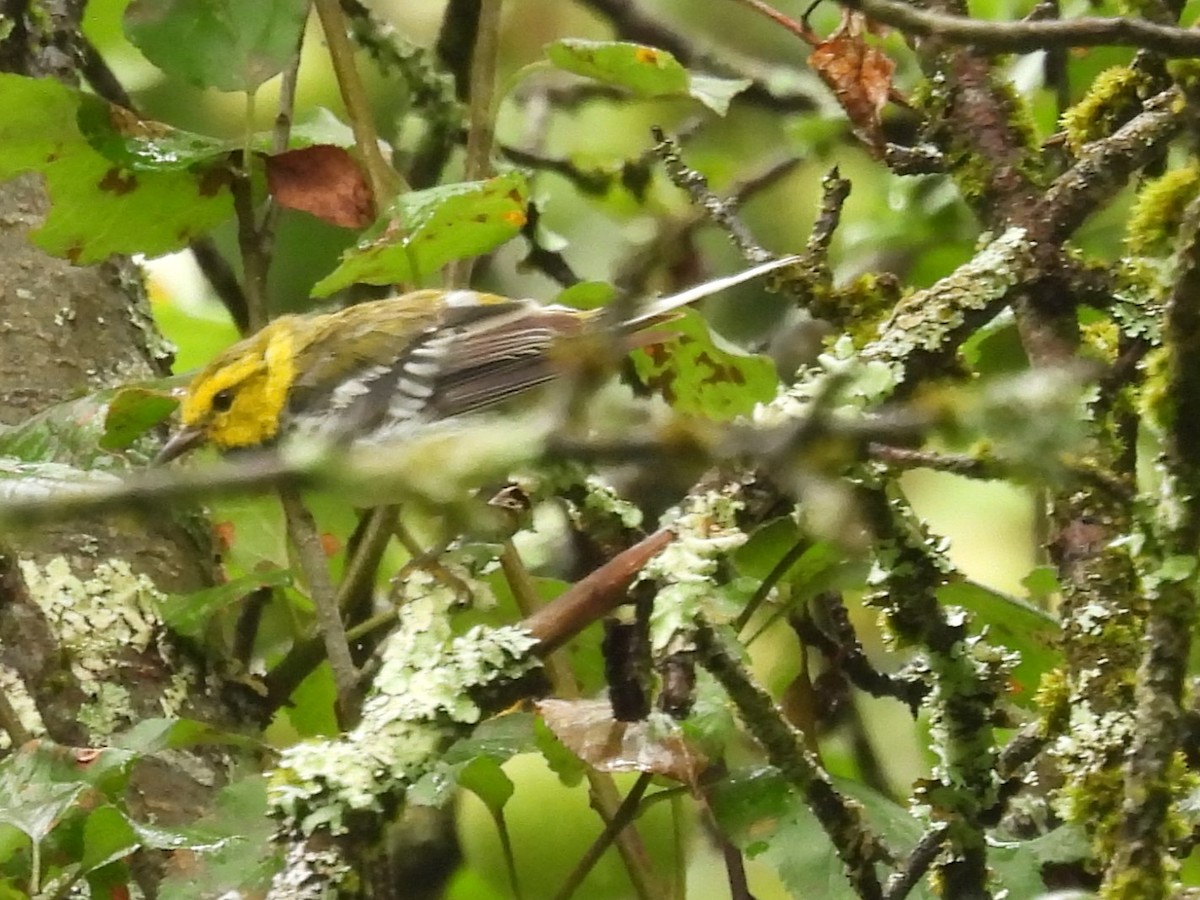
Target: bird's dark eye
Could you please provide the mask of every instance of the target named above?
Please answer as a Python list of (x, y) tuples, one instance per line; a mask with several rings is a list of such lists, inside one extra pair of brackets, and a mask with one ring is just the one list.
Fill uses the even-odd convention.
[(217, 412), (226, 412), (231, 408), (234, 398), (234, 392), (230, 389), (225, 389), (219, 391), (213, 395), (211, 403), (213, 410)]

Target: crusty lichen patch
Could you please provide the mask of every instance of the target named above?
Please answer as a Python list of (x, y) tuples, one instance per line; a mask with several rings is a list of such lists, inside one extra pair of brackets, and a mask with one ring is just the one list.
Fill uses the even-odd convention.
[[(93, 702), (80, 710), (80, 719), (93, 735), (109, 735), (136, 718), (131, 707), (129, 690), (115, 674), (122, 658), (149, 650), (162, 631), (156, 608), (164, 596), (147, 576), (134, 573), (127, 561), (119, 559), (102, 560), (92, 564), (90, 574), (77, 574), (68, 558), (58, 555), (43, 563), (25, 559), (18, 564), (30, 596), (48, 619), (69, 662), (71, 673)], [(179, 710), (163, 708), (166, 715), (178, 714)]]
[(642, 569), (638, 579), (652, 581), (659, 586), (651, 618), (652, 641), (656, 651), (679, 650), (678, 640), (689, 641), (696, 619), (701, 615), (713, 622), (731, 621), (741, 608), (729, 600), (716, 578), (720, 562), (748, 540), (748, 535), (736, 522), (737, 517), (744, 507), (739, 486), (735, 483), (719, 491), (713, 490), (689, 497), (684, 505), (668, 511), (661, 522), (676, 534), (676, 539)]
[(289, 829), (308, 834), (323, 828), (335, 834), (344, 832), (352, 812), (382, 813), (401, 798), (413, 782), (431, 769), (446, 741), (481, 719), (482, 711), (472, 698), (476, 690), (497, 680), (518, 678), (539, 664), (528, 652), (537, 642), (526, 630), (515, 627), (487, 628), (477, 626), (460, 635), (453, 634), (450, 610), (461, 601), (457, 589), (424, 570), (414, 569), (401, 586), (399, 626), (382, 648), (383, 662), (357, 727), (338, 740), (307, 741), (286, 749), (271, 779), (270, 803)]

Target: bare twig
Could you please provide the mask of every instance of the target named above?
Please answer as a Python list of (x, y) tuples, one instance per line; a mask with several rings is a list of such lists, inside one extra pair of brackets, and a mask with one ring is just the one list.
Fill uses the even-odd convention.
[(706, 212), (713, 222), (726, 231), (746, 260), (755, 263), (762, 263), (774, 257), (771, 253), (756, 242), (748, 229), (737, 216), (735, 201), (720, 198), (709, 188), (705, 177), (684, 163), (677, 145), (674, 140), (668, 138), (661, 128), (654, 126), (652, 132), (656, 142), (655, 153), (662, 159), (666, 173), (675, 185), (689, 194), (695, 204)]
[(642, 773), (616, 809), (600, 836), (593, 842), (555, 895), (555, 900), (569, 900), (609, 846), (613, 844), (614, 840), (632, 824), (638, 812), (641, 799), (652, 782), (652, 776), (647, 773)]
[(894, 0), (840, 0), (844, 6), (861, 11), (870, 18), (911, 35), (936, 37), (952, 43), (968, 44), (983, 50), (1000, 53), (1027, 52), (1056, 48), (1099, 46), (1129, 46), (1149, 49), (1169, 57), (1192, 57), (1200, 55), (1200, 33), (1192, 29), (1159, 24), (1144, 19), (1084, 17), (1073, 19), (1047, 19), (1006, 22), (989, 21), (937, 12)]
[[(639, 791), (636, 786), (623, 801), (612, 775), (589, 767), (586, 772), (593, 805), (605, 824), (605, 830), (569, 877), (558, 896), (570, 896), (606, 848), (615, 841), (635, 891), (641, 900), (649, 900), (659, 895), (655, 886), (655, 878), (645, 846), (633, 823), (641, 797), (649, 783), (648, 777)], [(543, 607), (538, 600), (535, 586), (511, 539), (505, 543), (500, 556), (501, 566), (527, 626), (537, 615), (555, 604)], [(547, 642), (538, 648), (555, 694), (568, 699), (581, 697), (579, 685), (568, 661)], [(614, 595), (623, 600), (626, 586), (618, 581)]]
[(946, 841), (948, 826), (942, 823), (930, 828), (921, 838), (905, 860), (898, 871), (889, 877), (883, 896), (885, 900), (904, 900), (928, 870)]
[(354, 135), (357, 151), (365, 165), (376, 208), (381, 209), (404, 187), (402, 178), (387, 162), (382, 155), (367, 96), (355, 64), (353, 47), (348, 37), (346, 20), (338, 0), (314, 0), (326, 39), (332, 63)]
[(333, 584), (315, 521), (297, 492), (285, 489), (280, 492), (288, 524), (289, 536), (296, 548), (315, 608), (317, 621), (337, 686), (339, 718), (343, 727), (351, 725), (356, 711), (357, 673), (352, 659)]

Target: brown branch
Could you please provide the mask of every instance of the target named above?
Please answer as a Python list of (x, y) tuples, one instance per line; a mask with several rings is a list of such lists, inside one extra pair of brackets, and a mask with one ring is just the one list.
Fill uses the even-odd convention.
[(543, 656), (560, 646), (588, 625), (598, 620), (626, 600), (625, 588), (651, 558), (667, 546), (675, 538), (669, 530), (660, 530), (615, 557), (608, 563), (582, 579), (551, 603), (538, 610), (524, 620), (523, 626), (541, 642), (536, 652)]
[(982, 50), (1000, 53), (1027, 52), (1056, 48), (1103, 46), (1129, 46), (1152, 50), (1169, 57), (1194, 57), (1200, 55), (1200, 31), (1154, 23), (1143, 19), (1087, 17), (1073, 19), (1027, 20), (1016, 22), (998, 22), (936, 12), (893, 0), (842, 0), (843, 6), (863, 12), (871, 19), (912, 35), (938, 38), (950, 43), (967, 44)]

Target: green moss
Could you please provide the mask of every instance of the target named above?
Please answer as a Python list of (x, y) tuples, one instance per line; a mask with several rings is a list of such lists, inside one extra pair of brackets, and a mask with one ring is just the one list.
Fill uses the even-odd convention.
[(1174, 400), (1170, 391), (1170, 354), (1163, 348), (1156, 348), (1146, 355), (1141, 366), (1144, 374), (1143, 389), (1140, 396), (1139, 411), (1142, 418), (1161, 430), (1169, 429), (1174, 419)]
[(1121, 331), (1114, 321), (1107, 319), (1100, 319), (1086, 324), (1081, 327), (1081, 335), (1084, 345), (1094, 351), (1097, 358), (1110, 363), (1115, 361), (1118, 353)]
[(869, 273), (860, 276), (842, 287), (828, 291), (819, 303), (815, 303), (809, 308), (816, 317), (840, 323), (851, 337), (855, 348), (860, 349), (877, 336), (880, 322), (890, 313), (900, 298), (899, 286), (895, 278)]
[(1200, 193), (1200, 164), (1194, 163), (1169, 172), (1145, 185), (1139, 193), (1131, 211), (1126, 232), (1125, 243), (1131, 253), (1141, 255), (1165, 254), (1171, 252), (1188, 206)]
[(1067, 732), (1069, 727), (1071, 687), (1066, 673), (1060, 668), (1043, 674), (1033, 702), (1040, 713), (1041, 733), (1043, 737), (1050, 737)]
[(1116, 127), (1140, 109), (1141, 95), (1147, 85), (1146, 76), (1128, 67), (1113, 67), (1102, 72), (1094, 79), (1088, 92), (1076, 105), (1066, 110), (1061, 117), (1061, 124), (1066, 136), (1067, 145), (1077, 157), (1090, 141), (1109, 136)]

